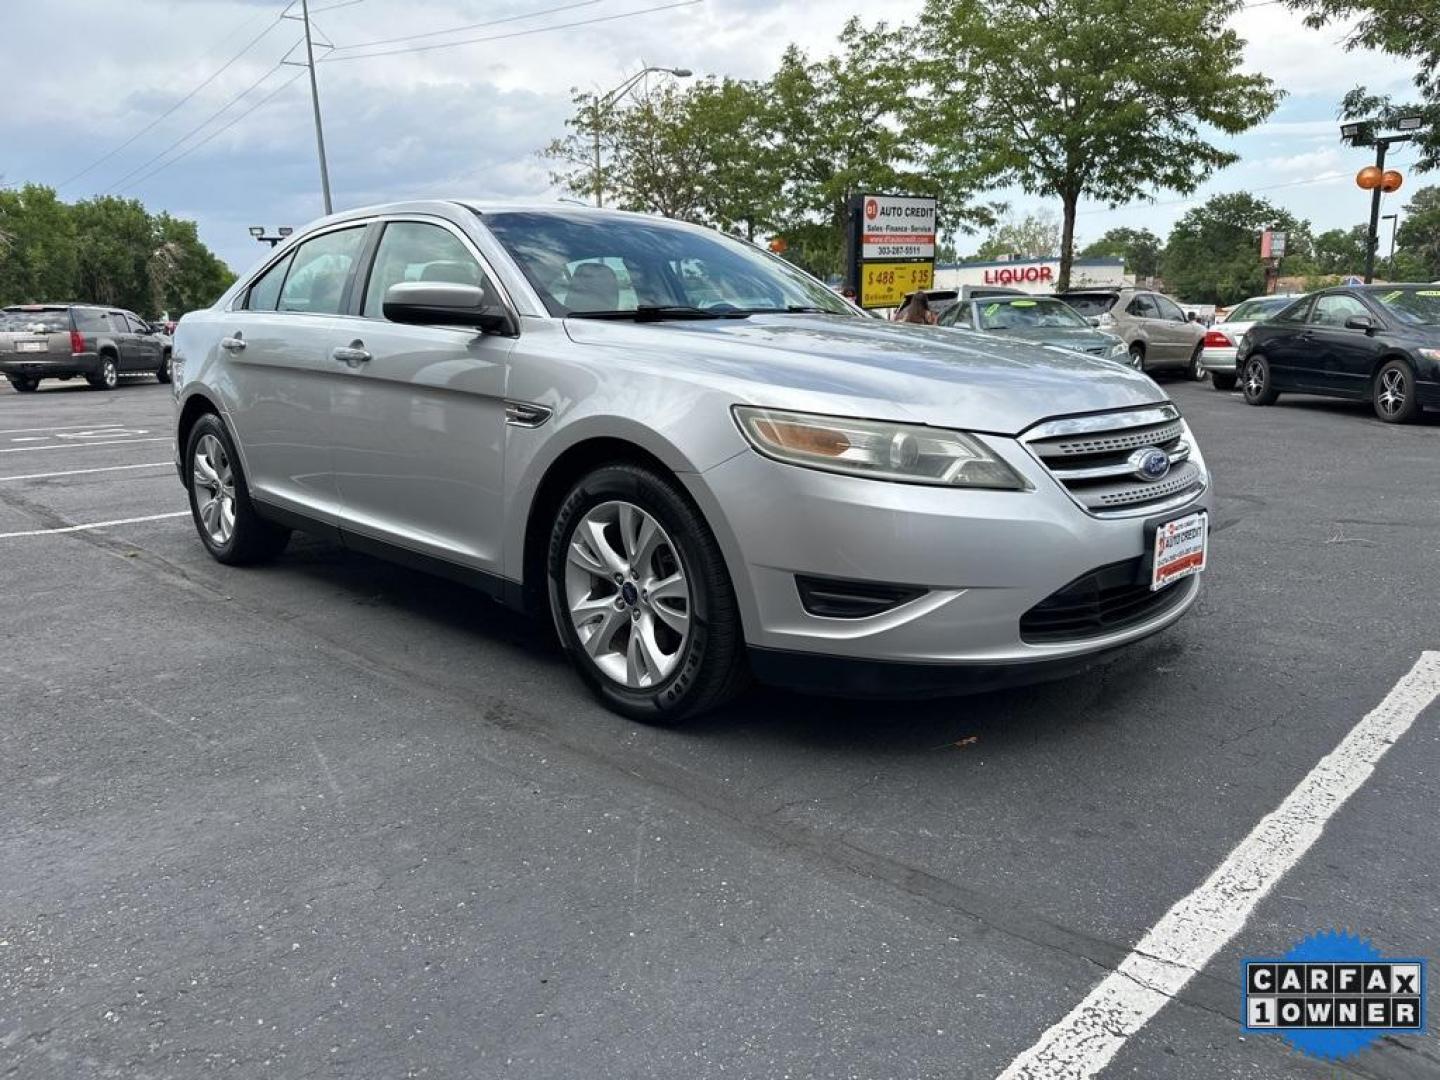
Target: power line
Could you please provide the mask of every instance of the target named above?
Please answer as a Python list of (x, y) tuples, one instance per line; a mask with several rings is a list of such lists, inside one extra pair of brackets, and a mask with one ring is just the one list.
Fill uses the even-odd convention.
[(353, 55), (336, 55), (325, 58), (317, 63), (341, 62), (442, 49), (483, 42), (503, 40), (536, 34), (599, 24), (640, 15), (687, 7), (703, 2), (703, 0), (677, 0), (679, 1), (611, 15), (496, 35), (491, 35), (454, 41)]
[(142, 184), (205, 145), (251, 115), (305, 75), (306, 70), (302, 68), (250, 107), (172, 159), (162, 164), (117, 191), (124, 191)]
[(59, 184), (56, 188), (63, 188), (84, 176), (131, 145), (177, 111), (228, 69), (277, 26), (290, 6), (287, 2), (280, 13), (259, 33), (220, 67), (166, 110), (120, 144)]
[(339, 47), (346, 51), (417, 40), (483, 28), (591, 6), (603, 2), (603, 0), (580, 0), (555, 7), (537, 10), (492, 20), (452, 27), (447, 29), (398, 37), (353, 43)]
[(140, 173), (180, 146), (256, 89), (284, 64), (283, 60), (269, 69), (245, 89), (233, 97), (199, 124), (195, 126), (162, 150), (110, 184), (105, 190), (116, 190)]

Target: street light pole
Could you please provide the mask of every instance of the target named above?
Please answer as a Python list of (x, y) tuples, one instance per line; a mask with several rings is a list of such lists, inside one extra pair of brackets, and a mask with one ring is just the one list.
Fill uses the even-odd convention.
[(329, 178), (313, 50), (308, 0), (301, 0), (309, 78), (312, 95), (312, 102), (325, 215), (330, 215), (333, 211)]
[(690, 69), (675, 67), (647, 66), (604, 95), (595, 97), (592, 103), (592, 115), (591, 119), (593, 162), (593, 190), (596, 208), (603, 207), (603, 189), (600, 127), (602, 119), (619, 99), (645, 76), (652, 73), (664, 73), (679, 78), (687, 78), (693, 73)]
[(1398, 230), (1398, 213), (1383, 215), (1382, 220), (1392, 222), (1392, 232), (1388, 264), (1388, 276), (1391, 281), (1395, 281), (1395, 259), (1396, 237)]
[[(1372, 191), (1372, 201), (1370, 214), (1364, 277), (1365, 284), (1370, 284), (1373, 280), (1376, 250), (1378, 246), (1378, 230), (1382, 190), (1378, 184)], [(1383, 174), (1385, 161), (1389, 143), (1387, 139), (1378, 139), (1376, 143), (1376, 168)]]

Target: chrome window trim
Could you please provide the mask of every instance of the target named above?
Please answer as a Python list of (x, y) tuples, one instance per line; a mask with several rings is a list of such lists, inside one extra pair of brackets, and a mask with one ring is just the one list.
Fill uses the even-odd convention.
[[(302, 243), (329, 233), (352, 228), (366, 228), (377, 220), (377, 215), (337, 221), (303, 234), (292, 235), (288, 242), (277, 246), (271, 257), (245, 279), (236, 289), (230, 301), (223, 309), (227, 312), (251, 312), (250, 308), (237, 306), (239, 301), (248, 299), (249, 292), (258, 279), (283, 258), (294, 253)], [(305, 315), (331, 317), (344, 317), (345, 313), (283, 311), (278, 309), (257, 312), (261, 314), (286, 315)]]

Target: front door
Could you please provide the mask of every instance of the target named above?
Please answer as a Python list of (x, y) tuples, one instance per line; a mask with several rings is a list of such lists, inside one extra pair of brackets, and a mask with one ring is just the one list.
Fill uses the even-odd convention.
[(458, 230), (438, 220), (393, 220), (386, 223), (353, 314), (329, 344), (344, 359), (330, 401), (334, 463), (347, 531), (498, 575), (501, 567), (506, 380), (514, 339), (482, 334), (474, 328), (396, 324), (385, 320), (382, 308), (386, 289), (404, 281), (441, 281), (490, 287), (480, 259)]
[(1344, 292), (1319, 296), (1313, 305), (1309, 327), (1314, 339), (1304, 362), (1306, 383), (1319, 389), (1361, 397), (1367, 392), (1371, 366), (1382, 350), (1376, 339), (1364, 330), (1346, 328), (1345, 321), (1352, 317), (1364, 317), (1379, 321), (1360, 299)]
[(135, 345), (136, 356), (135, 361), (136, 365), (135, 370), (150, 372), (158, 370), (162, 353), (160, 341), (148, 326), (131, 313), (126, 312), (124, 317)]
[(340, 368), (331, 355), (335, 340), (345, 334), (349, 319), (343, 315), (367, 228), (362, 224), (317, 234), (277, 261), (252, 284), (235, 311), (222, 313), (224, 336), (215, 347), (225, 352), (224, 366), (229, 376), (227, 412), (237, 431), (249, 485), (260, 499), (323, 521), (334, 522), (340, 513), (331, 453), (330, 394)]
[(117, 362), (117, 371), (122, 372), (140, 371), (142, 361), (141, 348), (136, 336), (132, 330), (124, 312), (111, 310), (106, 313), (111, 335), (115, 341), (118, 353)]

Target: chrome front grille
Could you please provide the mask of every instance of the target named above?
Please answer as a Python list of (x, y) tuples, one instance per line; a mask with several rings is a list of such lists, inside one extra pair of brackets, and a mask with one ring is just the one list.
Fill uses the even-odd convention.
[[(1202, 492), (1207, 482), (1203, 468), (1195, 461), (1177, 410), (1170, 404), (1134, 410), (1063, 418), (1041, 424), (1021, 436), (1022, 441), (1083, 509), (1097, 516), (1125, 516), (1158, 512), (1186, 503)], [(1131, 458), (1137, 451), (1154, 447), (1169, 458), (1169, 472), (1157, 479), (1142, 478)]]

